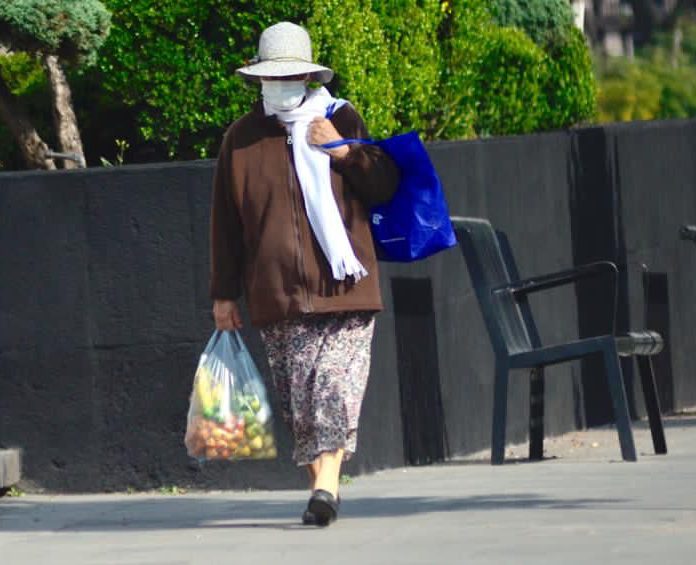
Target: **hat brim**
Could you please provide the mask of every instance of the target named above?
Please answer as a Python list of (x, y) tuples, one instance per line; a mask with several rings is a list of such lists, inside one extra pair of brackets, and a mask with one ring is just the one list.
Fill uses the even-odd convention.
[(257, 81), (262, 77), (281, 77), (308, 74), (312, 74), (320, 83), (329, 83), (333, 77), (334, 73), (331, 69), (323, 66), (301, 61), (261, 61), (261, 62), (236, 69), (236, 72), (248, 80)]

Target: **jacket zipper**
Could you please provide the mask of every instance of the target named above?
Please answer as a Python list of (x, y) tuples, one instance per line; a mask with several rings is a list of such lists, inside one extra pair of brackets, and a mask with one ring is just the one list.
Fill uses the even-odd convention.
[(308, 287), (304, 265), (304, 260), (302, 252), (302, 245), (299, 218), (301, 198), (299, 204), (297, 196), (300, 191), (295, 187), (294, 176), (294, 170), (292, 156), (292, 136), (288, 134), (286, 140), (287, 149), (289, 189), (291, 198), (295, 233), (297, 242), (298, 253), (297, 258), (297, 266), (304, 294), (305, 302), (305, 312), (312, 312), (313, 308)]

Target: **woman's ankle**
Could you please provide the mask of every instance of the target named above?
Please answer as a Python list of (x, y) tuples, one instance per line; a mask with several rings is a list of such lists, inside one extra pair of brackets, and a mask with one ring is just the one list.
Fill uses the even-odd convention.
[(341, 449), (334, 452), (330, 452), (322, 453), (317, 460), (318, 466), (315, 467), (316, 471), (316, 477), (314, 483), (314, 490), (323, 490), (331, 493), (334, 497), (338, 496), (340, 470), (343, 456), (343, 450)]
[(324, 491), (330, 493), (334, 498), (338, 498), (338, 486), (334, 485), (325, 484), (321, 485), (317, 484), (312, 492), (315, 493), (318, 491)]
[(305, 466), (307, 472), (308, 478), (308, 484), (310, 492), (313, 492), (315, 489), (316, 478), (318, 471), (318, 467), (317, 463), (313, 463)]

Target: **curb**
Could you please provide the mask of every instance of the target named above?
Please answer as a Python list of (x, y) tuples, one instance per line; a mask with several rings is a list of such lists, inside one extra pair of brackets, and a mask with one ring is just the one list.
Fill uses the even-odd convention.
[(21, 475), (21, 454), (19, 449), (8, 449), (6, 450), (0, 450), (0, 489), (5, 489), (19, 482)]

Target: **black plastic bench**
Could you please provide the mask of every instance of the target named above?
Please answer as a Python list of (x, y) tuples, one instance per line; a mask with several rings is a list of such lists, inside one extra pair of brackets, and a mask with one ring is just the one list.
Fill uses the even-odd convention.
[(544, 367), (601, 353), (603, 358), (623, 460), (636, 461), (636, 454), (619, 356), (638, 356), (641, 380), (655, 452), (662, 454), (667, 451), (653, 371), (650, 356), (662, 351), (663, 343), (659, 334), (647, 331), (633, 332), (623, 336), (603, 335), (552, 346), (543, 346), (527, 299), (530, 294), (572, 283), (581, 279), (603, 275), (612, 278), (616, 302), (618, 269), (613, 263), (604, 261), (581, 266), (570, 270), (521, 280), (505, 233), (495, 230), (486, 219), (453, 217), (452, 221), (465, 259), (496, 358), (492, 435), (491, 464), (502, 464), (504, 460), (508, 380), (511, 369), (531, 369), (530, 398), (530, 459), (543, 459), (543, 407)]

